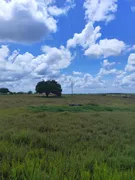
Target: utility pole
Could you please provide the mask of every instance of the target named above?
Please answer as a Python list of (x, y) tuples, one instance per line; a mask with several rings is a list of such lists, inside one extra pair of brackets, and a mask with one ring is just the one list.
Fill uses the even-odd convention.
[(73, 97), (74, 91), (74, 82), (72, 80), (71, 85), (71, 93)]

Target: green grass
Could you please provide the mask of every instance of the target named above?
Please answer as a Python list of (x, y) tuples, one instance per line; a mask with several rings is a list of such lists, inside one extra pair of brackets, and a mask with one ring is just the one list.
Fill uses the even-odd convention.
[[(110, 96), (86, 95), (66, 96), (63, 98), (58, 99), (48, 98), (43, 98), (32, 95), (19, 95), (5, 96), (0, 96), (0, 168), (0, 180), (75, 180), (135, 180), (135, 106), (134, 98), (128, 98), (124, 99), (119, 96), (115, 97)], [(67, 105), (71, 103), (82, 104), (84, 105), (80, 107), (71, 107)]]
[(131, 112), (135, 112), (135, 109), (134, 108), (118, 107), (112, 107), (95, 104), (88, 104), (90, 105), (78, 106), (57, 106), (59, 105), (55, 106), (30, 106), (29, 109), (33, 112), (47, 112), (45, 111), (50, 112), (83, 112), (98, 111), (98, 112), (105, 111), (122, 111)]

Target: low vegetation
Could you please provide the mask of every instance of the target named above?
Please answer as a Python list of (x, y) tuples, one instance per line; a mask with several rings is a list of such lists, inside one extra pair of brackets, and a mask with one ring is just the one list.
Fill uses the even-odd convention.
[(29, 109), (34, 112), (47, 112), (45, 111), (50, 112), (88, 112), (95, 111), (100, 112), (105, 111), (103, 112), (112, 111), (110, 112), (115, 111), (120, 111), (124, 112), (122, 111), (129, 112), (135, 112), (135, 109), (134, 108), (118, 107), (113, 107), (109, 106), (111, 107), (101, 105), (93, 104), (88, 104), (90, 105), (80, 106), (30, 106)]
[[(96, 180), (134, 180), (135, 174), (135, 140), (135, 98), (124, 98), (120, 96), (79, 95), (71, 96), (66, 96), (62, 98), (45, 98), (44, 96), (30, 95), (1, 95), (0, 108), (0, 179), (5, 180), (45, 180)], [(69, 104), (73, 102), (77, 104), (83, 104), (83, 106), (75, 107), (70, 107)]]

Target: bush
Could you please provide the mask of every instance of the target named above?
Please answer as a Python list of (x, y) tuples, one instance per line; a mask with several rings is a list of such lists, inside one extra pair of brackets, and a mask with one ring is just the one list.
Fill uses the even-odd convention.
[(33, 94), (33, 92), (32, 91), (28, 91), (28, 94)]

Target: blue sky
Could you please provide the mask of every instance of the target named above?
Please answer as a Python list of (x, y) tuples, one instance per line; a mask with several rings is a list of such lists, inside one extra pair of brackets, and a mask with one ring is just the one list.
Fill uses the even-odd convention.
[(0, 13), (0, 87), (7, 87), (12, 91), (22, 91), (35, 90), (35, 86), (41, 79), (56, 79), (62, 86), (64, 93), (71, 93), (71, 82), (74, 82), (74, 89), (75, 93), (86, 93), (121, 92), (135, 92), (135, 16), (135, 2), (132, 0), (1, 0)]

